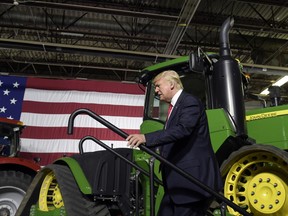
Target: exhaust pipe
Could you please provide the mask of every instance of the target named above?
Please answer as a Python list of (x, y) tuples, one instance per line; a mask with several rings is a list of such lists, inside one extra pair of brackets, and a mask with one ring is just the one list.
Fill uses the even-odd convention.
[(226, 19), (222, 25), (220, 31), (220, 57), (227, 56), (231, 56), (230, 46), (229, 37), (229, 32), (232, 27), (233, 27), (234, 23), (234, 19), (232, 17), (227, 19)]
[(239, 67), (238, 62), (231, 57), (231, 53), (229, 39), (229, 32), (234, 24), (234, 20), (231, 16), (230, 18), (226, 19), (221, 28), (220, 33), (220, 56), (219, 60), (215, 63), (213, 72), (212, 76), (213, 108), (222, 108), (226, 110), (228, 114), (231, 118), (235, 125), (236, 131), (237, 136), (247, 135), (245, 115), (244, 97), (241, 73)]

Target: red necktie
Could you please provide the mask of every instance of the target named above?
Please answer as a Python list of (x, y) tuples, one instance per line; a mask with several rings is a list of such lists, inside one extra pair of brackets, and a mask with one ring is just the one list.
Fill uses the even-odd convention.
[(169, 117), (172, 109), (173, 107), (174, 106), (170, 103), (168, 108), (167, 119), (166, 119), (167, 121)]
[(165, 126), (165, 130), (167, 125), (167, 124), (170, 114), (172, 110), (173, 106), (170, 102), (169, 105), (167, 115)]

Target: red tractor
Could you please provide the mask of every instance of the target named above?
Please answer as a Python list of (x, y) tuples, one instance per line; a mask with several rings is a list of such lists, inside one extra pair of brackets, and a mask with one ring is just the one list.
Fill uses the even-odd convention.
[(0, 216), (14, 216), (22, 200), (23, 199), (30, 184), (40, 167), (36, 162), (27, 160), (19, 157), (20, 147), (20, 134), (24, 127), (25, 127), (21, 121), (13, 120), (4, 118), (0, 118)]

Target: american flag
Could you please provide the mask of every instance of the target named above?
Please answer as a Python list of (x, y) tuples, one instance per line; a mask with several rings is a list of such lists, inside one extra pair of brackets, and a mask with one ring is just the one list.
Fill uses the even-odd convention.
[[(144, 100), (144, 93), (137, 84), (107, 81), (85, 80), (67, 80), (9, 76), (0, 76), (0, 117), (4, 117), (22, 121), (26, 127), (21, 135), (21, 157), (32, 159), (36, 157), (41, 158), (40, 165), (45, 165), (60, 157), (78, 153), (78, 148), (79, 140), (85, 136), (90, 135), (99, 139), (108, 145), (115, 148), (127, 146), (127, 142), (87, 115), (80, 115), (75, 118), (73, 135), (68, 135), (67, 132), (68, 119), (71, 113), (77, 109), (82, 108), (86, 108), (96, 113), (127, 133), (138, 133), (142, 120)], [(95, 151), (103, 149), (92, 141), (86, 141), (84, 144), (84, 151)]]

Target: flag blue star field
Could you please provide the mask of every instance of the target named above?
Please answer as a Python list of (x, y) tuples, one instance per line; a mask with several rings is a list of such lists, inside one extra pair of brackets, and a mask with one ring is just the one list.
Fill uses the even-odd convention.
[(1, 76), (0, 85), (1, 96), (0, 101), (0, 117), (6, 117), (10, 119), (14, 119), (19, 120), (20, 118), (21, 111), (22, 107), (22, 103), (25, 89), (26, 82), (26, 78), (20, 77)]
[[(75, 118), (73, 135), (68, 135), (67, 130), (68, 120), (71, 113), (77, 109), (84, 108), (91, 110), (129, 134), (139, 132), (140, 125), (142, 121), (144, 100), (144, 93), (136, 84), (107, 81), (91, 80), (72, 80), (50, 79), (26, 77), (8, 76), (0, 76), (0, 117), (23, 121), (25, 127), (21, 135), (21, 157), (32, 159), (35, 157), (41, 158), (40, 165), (45, 165), (64, 155), (68, 156), (78, 152), (78, 145), (81, 138), (88, 135), (96, 137), (106, 144), (115, 148), (127, 146), (127, 142), (117, 135), (87, 115), (80, 115)], [(96, 151), (102, 148), (90, 140), (84, 142), (84, 151)]]

